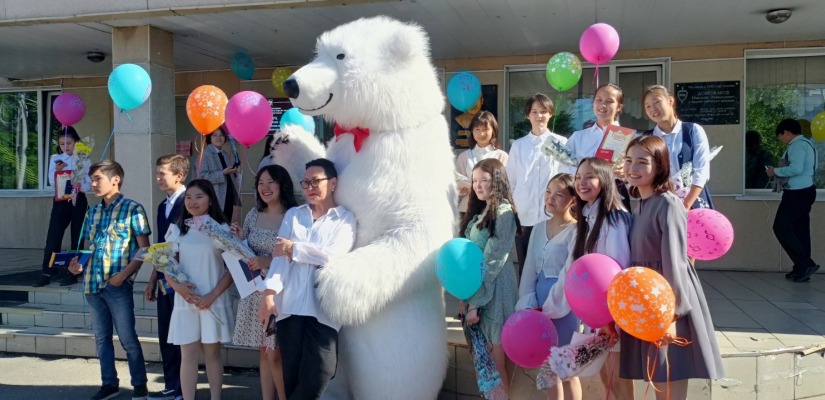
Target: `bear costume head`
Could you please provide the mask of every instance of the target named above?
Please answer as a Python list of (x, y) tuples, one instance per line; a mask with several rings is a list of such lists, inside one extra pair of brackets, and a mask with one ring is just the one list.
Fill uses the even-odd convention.
[[(382, 16), (370, 18), (363, 18), (338, 27), (321, 35), (317, 41), (315, 59), (297, 71), (283, 84), (284, 90), (294, 105), (307, 115), (322, 115), (344, 127), (353, 128), (368, 128), (371, 132), (394, 131), (419, 126), (434, 116), (440, 115), (444, 107), (444, 99), (430, 59), (428, 37), (418, 25), (407, 24)], [(416, 104), (415, 112), (409, 109), (410, 104)]]

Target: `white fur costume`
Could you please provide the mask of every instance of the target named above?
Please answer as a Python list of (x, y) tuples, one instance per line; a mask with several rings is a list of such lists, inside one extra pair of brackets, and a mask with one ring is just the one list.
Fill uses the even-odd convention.
[[(444, 101), (430, 58), (427, 36), (422, 28), (383, 17), (356, 20), (325, 33), (318, 39), (316, 59), (292, 75), (293, 90), (289, 92), (293, 105), (312, 115), (321, 115), (345, 127), (367, 128), (371, 131), (359, 151), (355, 151), (353, 134), (343, 134), (330, 144), (327, 155), (336, 165), (339, 174), (335, 200), (355, 214), (358, 223), (355, 249), (347, 255), (334, 258), (319, 272), (317, 294), (328, 316), (346, 325), (340, 332), (338, 372), (324, 397), (335, 399), (436, 399), (447, 369), (446, 332), (442, 289), (435, 275), (435, 254), (446, 241), (452, 238), (456, 213), (453, 157), (448, 139), (448, 128), (442, 112)], [(275, 162), (281, 164), (282, 152), (311, 153), (313, 137), (307, 133), (291, 132), (288, 144), (273, 151)], [(302, 178), (304, 169), (296, 170), (294, 156), (290, 173)]]

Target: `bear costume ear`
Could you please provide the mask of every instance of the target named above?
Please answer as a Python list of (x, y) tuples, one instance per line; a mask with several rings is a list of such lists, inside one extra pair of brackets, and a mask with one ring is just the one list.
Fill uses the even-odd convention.
[(385, 44), (385, 50), (391, 57), (391, 59), (399, 63), (405, 63), (410, 60), (423, 55), (426, 56), (428, 46), (428, 42), (424, 32), (419, 26), (404, 25), (404, 27), (396, 30)]

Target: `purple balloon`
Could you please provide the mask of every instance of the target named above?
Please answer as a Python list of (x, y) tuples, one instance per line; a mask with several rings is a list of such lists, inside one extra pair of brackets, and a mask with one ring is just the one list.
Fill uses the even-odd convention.
[(622, 269), (614, 259), (606, 255), (596, 253), (592, 253), (583, 256), (573, 262), (565, 278), (564, 286), (565, 294), (572, 311), (589, 327), (599, 328), (614, 320), (608, 308), (607, 297), (607, 292), (612, 280)]
[(84, 117), (86, 109), (84, 101), (80, 97), (73, 93), (66, 92), (58, 96), (53, 103), (53, 111), (55, 118), (65, 126), (71, 126), (77, 123)]
[(596, 65), (607, 63), (614, 57), (618, 50), (620, 41), (618, 32), (610, 25), (603, 23), (597, 23), (587, 28), (583, 33), (580, 39), (580, 51), (585, 59)]
[(535, 309), (525, 309), (516, 312), (509, 317), (502, 328), (501, 340), (505, 353), (514, 363), (525, 368), (538, 368), (549, 357), (552, 347), (558, 346), (558, 334), (555, 327), (550, 318)]
[(242, 144), (248, 147), (264, 138), (269, 131), (273, 120), (273, 112), (267, 100), (261, 95), (252, 91), (243, 91), (234, 95), (229, 101), (226, 107), (225, 113), (226, 125), (232, 136)]

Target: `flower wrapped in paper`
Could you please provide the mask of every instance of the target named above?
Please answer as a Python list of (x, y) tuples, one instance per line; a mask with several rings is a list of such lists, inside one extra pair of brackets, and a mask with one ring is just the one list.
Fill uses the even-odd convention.
[(553, 158), (556, 161), (569, 166), (577, 167), (579, 161), (577, 156), (567, 148), (564, 143), (550, 134), (541, 147), (543, 153), (548, 156)]
[(188, 218), (184, 223), (192, 229), (195, 229), (212, 239), (215, 245), (221, 250), (233, 254), (247, 262), (256, 256), (254, 251), (232, 234), (229, 230), (207, 215)]
[[(155, 244), (147, 248), (142, 248), (135, 257), (135, 259), (152, 264), (156, 270), (162, 273), (167, 277), (182, 285), (194, 285), (188, 276), (182, 271), (178, 262), (175, 256), (176, 250), (174, 244), (168, 242)], [(218, 322), (223, 325), (224, 323), (221, 317), (215, 311), (210, 308), (209, 310)]]
[(482, 333), (477, 324), (465, 328), (465, 333), (468, 338), (475, 368), (477, 376), (477, 383), (483, 398), (491, 400), (506, 400), (508, 396), (503, 387), (503, 383), (494, 361), (487, 347)]
[[(672, 180), (674, 188), (674, 192), (679, 198), (684, 199), (687, 195), (692, 185), (692, 181), (691, 179), (693, 172), (693, 167), (692, 162), (685, 162), (682, 166), (677, 175), (672, 176)], [(714, 146), (710, 151), (708, 157), (708, 163), (719, 154), (723, 146)], [(701, 204), (705, 201), (700, 198), (696, 199)], [(702, 205), (703, 209), (708, 205)]]
[(552, 387), (560, 381), (565, 381), (580, 374), (586, 368), (612, 347), (610, 340), (607, 336), (597, 335), (586, 339), (581, 342), (560, 347), (555, 347), (551, 349), (551, 354), (541, 367), (536, 379), (537, 388), (541, 390), (546, 390)]
[[(81, 141), (76, 143), (73, 155), (72, 156), (74, 164), (74, 171), (72, 175), (72, 185), (75, 189), (81, 187), (83, 182), (84, 178), (88, 176), (89, 170), (92, 163), (89, 157), (94, 147), (94, 139), (91, 137), (84, 137)], [(72, 194), (72, 203), (76, 204), (76, 194), (77, 190), (74, 190)]]

